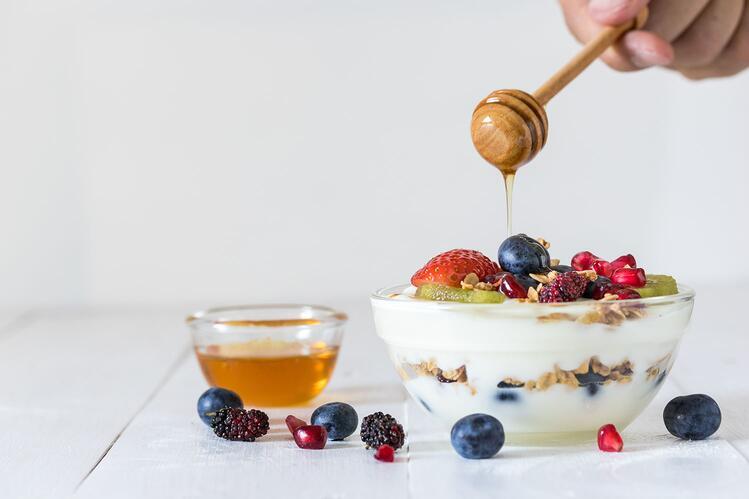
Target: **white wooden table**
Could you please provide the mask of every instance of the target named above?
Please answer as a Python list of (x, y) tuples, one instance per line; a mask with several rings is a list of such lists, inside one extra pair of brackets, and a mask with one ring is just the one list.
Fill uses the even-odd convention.
[[(603, 454), (592, 445), (555, 448), (505, 447), (494, 460), (464, 461), (451, 450), (446, 431), (435, 426), (405, 395), (374, 333), (366, 298), (350, 303), (331, 303), (349, 311), (352, 320), (332, 384), (315, 404), (292, 411), (304, 419), (322, 401), (341, 400), (353, 404), (361, 416), (379, 410), (392, 413), (408, 431), (408, 443), (392, 465), (375, 461), (354, 436), (344, 442), (329, 444), (325, 451), (306, 451), (296, 448), (282, 421), (288, 410), (268, 410), (273, 423), (269, 435), (254, 443), (228, 442), (214, 437), (195, 415), (196, 398), (206, 387), (190, 349), (182, 319), (187, 310), (153, 310), (5, 311), (0, 317), (0, 498), (196, 498), (217, 497), (282, 498), (301, 497), (324, 498), (585, 497), (714, 497), (749, 497), (749, 340), (745, 319), (735, 313), (749, 297), (749, 289), (730, 297), (724, 288), (702, 288), (698, 296), (693, 323), (671, 376), (654, 402), (624, 434), (625, 453)], [(663, 406), (673, 395), (706, 392), (720, 402), (724, 423), (715, 437), (703, 442), (679, 442), (667, 434), (660, 417)]]

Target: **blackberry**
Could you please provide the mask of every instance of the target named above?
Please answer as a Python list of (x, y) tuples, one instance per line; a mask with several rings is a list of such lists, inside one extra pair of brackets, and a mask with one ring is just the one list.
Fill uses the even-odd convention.
[(380, 412), (376, 412), (367, 416), (362, 420), (360, 434), (362, 440), (365, 444), (367, 448), (378, 448), (383, 445), (389, 445), (396, 450), (402, 447), (404, 443), (404, 431), (402, 425), (397, 422), (391, 415)]
[(218, 410), (213, 418), (211, 425), (216, 435), (227, 440), (243, 441), (247, 441), (251, 442), (267, 433), (269, 429), (269, 419), (266, 413), (255, 409), (247, 410), (239, 408), (223, 408)]
[(583, 275), (576, 272), (566, 272), (558, 275), (548, 284), (544, 286), (539, 294), (539, 301), (543, 303), (562, 302), (569, 302), (574, 301), (581, 297), (587, 288), (588, 282), (587, 278)]

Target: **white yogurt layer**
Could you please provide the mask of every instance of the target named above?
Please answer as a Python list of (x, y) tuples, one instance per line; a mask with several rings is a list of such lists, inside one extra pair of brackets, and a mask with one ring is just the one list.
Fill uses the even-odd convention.
[[(693, 293), (685, 288), (678, 295), (620, 302), (581, 301), (569, 304), (536, 304), (508, 301), (502, 304), (473, 304), (434, 302), (413, 298), (414, 288), (403, 286), (382, 291), (372, 299), (376, 329), (384, 341), (409, 393), (430, 413), (450, 424), (466, 414), (478, 412), (492, 414), (502, 422), (510, 440), (533, 435), (589, 434), (605, 423), (614, 423), (621, 429), (631, 422), (655, 395), (674, 360), (679, 341), (689, 321), (693, 303)], [(588, 368), (588, 373), (579, 372), (592, 358), (602, 373), (616, 366), (628, 366), (610, 379)], [(451, 377), (463, 365), (466, 374), (456, 382), (434, 374), (447, 373)], [(524, 385), (518, 388), (501, 388), (497, 385), (507, 378)], [(586, 323), (585, 315), (600, 318), (600, 322)], [(626, 312), (627, 318), (616, 314)]]

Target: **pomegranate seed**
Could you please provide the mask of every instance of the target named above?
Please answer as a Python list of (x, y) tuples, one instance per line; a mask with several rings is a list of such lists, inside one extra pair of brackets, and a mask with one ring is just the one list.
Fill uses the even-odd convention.
[(611, 276), (611, 280), (613, 283), (637, 288), (645, 286), (646, 282), (646, 278), (645, 271), (641, 268), (620, 268), (615, 270), (614, 270)]
[(642, 297), (636, 290), (629, 288), (622, 287), (611, 293), (617, 295), (619, 300), (632, 299), (638, 299)]
[(600, 258), (588, 251), (583, 251), (574, 255), (571, 261), (571, 265), (574, 269), (579, 271), (586, 270), (590, 270), (594, 261)]
[(601, 451), (608, 452), (621, 452), (623, 448), (623, 441), (621, 436), (613, 424), (606, 424), (599, 429), (598, 434), (598, 446)]
[(593, 261), (592, 266), (592, 270), (594, 270), (598, 275), (602, 275), (606, 277), (610, 277), (612, 272), (611, 264), (607, 261), (602, 259), (598, 259)]
[(631, 268), (637, 267), (636, 261), (633, 255), (629, 254), (621, 256), (611, 262), (611, 266), (612, 270), (614, 270), (628, 266)]
[(501, 279), (499, 289), (503, 294), (510, 298), (516, 299), (527, 298), (527, 292), (525, 288), (519, 284), (515, 278), (511, 274), (507, 274)]
[(327, 440), (327, 431), (324, 426), (316, 425), (305, 425), (299, 427), (292, 433), (297, 446), (303, 449), (322, 449), (325, 447)]
[(292, 434), (296, 431), (297, 428), (307, 425), (306, 422), (292, 415), (288, 415), (285, 419), (285, 424), (286, 422), (287, 427)]
[(394, 462), (394, 455), (395, 451), (393, 447), (389, 445), (385, 444), (380, 446), (379, 446), (374, 455), (374, 458), (380, 461), (387, 462)]

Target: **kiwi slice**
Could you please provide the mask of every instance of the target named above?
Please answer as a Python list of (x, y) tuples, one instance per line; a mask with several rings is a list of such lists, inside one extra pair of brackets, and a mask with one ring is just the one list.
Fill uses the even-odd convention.
[(647, 298), (659, 296), (664, 296), (677, 294), (678, 290), (676, 282), (672, 276), (666, 275), (660, 275), (646, 274), (646, 286), (639, 288), (633, 288), (639, 293), (642, 298)]
[(445, 301), (471, 303), (503, 303), (506, 296), (499, 292), (473, 289), (472, 290), (457, 288), (436, 284), (425, 284), (417, 288), (416, 295), (417, 298), (438, 301)]

